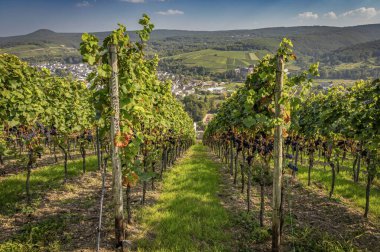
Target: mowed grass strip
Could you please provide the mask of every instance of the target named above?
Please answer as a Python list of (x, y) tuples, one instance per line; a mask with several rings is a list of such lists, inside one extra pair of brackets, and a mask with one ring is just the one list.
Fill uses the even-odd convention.
[[(22, 210), (26, 205), (26, 172), (23, 172), (16, 175), (12, 175), (0, 182), (0, 215), (10, 215)], [(62, 162), (58, 164), (52, 165), (39, 168), (32, 170), (30, 180), (30, 189), (33, 202), (37, 204), (38, 199), (49, 190), (57, 189), (63, 186), (64, 176), (64, 166)], [(82, 174), (82, 159), (68, 162), (68, 179)], [(95, 171), (97, 168), (97, 160), (96, 156), (88, 156), (86, 159), (86, 165), (87, 171)]]
[(167, 173), (164, 179), (162, 192), (157, 203), (152, 206), (142, 209), (140, 213), (140, 221), (145, 231), (145, 237), (138, 242), (138, 251), (229, 251), (228, 244), (231, 236), (226, 231), (230, 224), (228, 215), (226, 211), (222, 206), (217, 195), (218, 194), (220, 178), (218, 171), (220, 165), (211, 160), (208, 156), (206, 147), (199, 145), (195, 145), (188, 152), (184, 158)]

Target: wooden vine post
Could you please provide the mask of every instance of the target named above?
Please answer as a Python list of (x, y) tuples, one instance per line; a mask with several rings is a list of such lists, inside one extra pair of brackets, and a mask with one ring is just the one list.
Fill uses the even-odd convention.
[[(282, 123), (275, 126), (274, 143), (274, 162), (273, 185), (273, 199), (272, 206), (273, 204), (272, 225), (272, 251), (280, 251), (281, 233), (280, 234), (281, 218), (281, 195), (282, 173), (282, 161), (283, 157), (282, 148), (283, 143), (282, 138)], [(274, 95), (275, 99), (275, 116), (278, 121), (283, 119), (280, 101), (282, 94), (284, 74), (284, 59), (282, 55), (278, 55), (277, 59), (276, 80), (275, 91)]]
[(117, 50), (116, 45), (109, 45), (110, 61), (110, 65), (112, 69), (112, 73), (110, 83), (111, 109), (112, 109), (111, 116), (111, 149), (113, 181), (113, 196), (115, 216), (115, 231), (116, 247), (122, 249), (122, 246), (124, 238), (124, 225), (123, 206), (122, 183), (122, 176), (121, 163), (119, 153), (119, 147), (117, 147), (115, 143), (115, 139), (120, 132), (120, 118), (119, 97), (118, 74), (118, 69)]
[(98, 163), (97, 164), (98, 166), (98, 170), (101, 171), (101, 157), (100, 144), (99, 133), (99, 129), (97, 125), (96, 128), (96, 143), (97, 159)]

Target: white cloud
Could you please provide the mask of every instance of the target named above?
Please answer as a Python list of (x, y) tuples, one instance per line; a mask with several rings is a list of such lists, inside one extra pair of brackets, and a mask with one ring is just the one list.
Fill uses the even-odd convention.
[(183, 11), (170, 9), (166, 11), (160, 11), (156, 12), (157, 14), (164, 15), (183, 15), (184, 13)]
[(337, 19), (337, 16), (335, 12), (331, 11), (329, 12), (324, 14), (324, 17), (331, 19)]
[(303, 19), (318, 19), (319, 15), (318, 17), (318, 14), (311, 12), (302, 12), (304, 13), (299, 13), (298, 16), (298, 18)]
[(377, 15), (378, 11), (374, 8), (373, 7), (365, 8), (367, 7), (362, 7), (360, 8), (348, 11), (340, 15), (343, 17), (362, 17), (370, 19), (371, 18)]
[(146, 1), (144, 0), (119, 0), (123, 2), (134, 3), (143, 3)]
[(92, 5), (87, 1), (81, 1), (83, 2), (78, 2), (76, 5), (76, 7), (82, 8), (83, 7), (88, 7)]

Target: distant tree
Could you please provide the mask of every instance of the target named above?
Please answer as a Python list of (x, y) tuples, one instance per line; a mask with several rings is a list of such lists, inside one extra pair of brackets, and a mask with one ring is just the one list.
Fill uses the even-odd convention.
[(204, 102), (204, 100), (203, 99), (199, 99), (196, 95), (190, 95), (185, 97), (184, 98), (182, 102), (183, 102), (185, 109), (186, 112), (192, 117), (195, 122), (197, 122), (201, 121), (207, 112), (208, 110), (208, 104)]

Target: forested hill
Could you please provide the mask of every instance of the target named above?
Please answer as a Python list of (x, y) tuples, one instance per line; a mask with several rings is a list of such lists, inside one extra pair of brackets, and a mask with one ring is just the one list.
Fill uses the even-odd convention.
[(361, 43), (335, 50), (331, 53), (325, 55), (322, 59), (324, 61), (330, 61), (333, 63), (339, 61), (346, 63), (354, 63), (371, 59), (371, 58), (375, 58), (380, 61), (380, 40), (375, 40), (369, 42)]
[[(252, 48), (265, 44), (269, 48), (275, 45), (270, 42), (275, 42), (282, 37), (287, 37), (292, 38), (299, 52), (310, 53), (317, 49), (320, 53), (371, 41), (380, 39), (380, 24), (375, 24), (371, 25), (367, 25), (348, 27), (307, 26), (293, 27), (283, 27), (267, 28), (248, 30), (205, 31), (168, 30), (160, 29), (153, 31), (151, 39), (153, 45), (157, 45), (157, 41), (175, 42), (178, 41), (195, 44), (206, 41), (213, 42), (208, 45), (208, 47), (236, 49), (248, 48), (250, 43)], [(44, 44), (48, 43), (78, 48), (81, 40), (81, 33), (59, 33), (46, 29), (42, 29), (25, 35), (6, 37), (0, 37), (0, 47), (4, 48), (18, 45), (33, 44)], [(94, 32), (101, 39), (110, 32)], [(129, 36), (133, 39), (137, 38), (135, 32), (131, 31)], [(189, 37), (193, 38), (189, 42)]]
[[(61, 33), (55, 32), (51, 30), (45, 29), (41, 29), (34, 32), (24, 35), (4, 37), (0, 37), (0, 47), (4, 48), (7, 47), (12, 47), (16, 45), (35, 44), (42, 44), (46, 43), (59, 44), (72, 47), (79, 48), (79, 44), (81, 41), (81, 37), (82, 33)], [(163, 29), (159, 30), (152, 31), (152, 39), (164, 39), (169, 37), (184, 36), (199, 36), (208, 32), (189, 31), (181, 30), (168, 30)], [(100, 40), (105, 38), (109, 31), (103, 32), (93, 32)], [(136, 35), (135, 31), (130, 31), (129, 35), (132, 39), (136, 39)]]
[[(247, 53), (252, 52), (259, 56), (269, 52), (273, 52), (278, 45), (282, 37), (288, 37), (294, 42), (295, 52), (303, 60), (296, 63), (300, 69), (314, 61), (321, 61), (321, 68), (323, 77), (330, 78), (361, 78), (366, 74), (376, 75), (380, 66), (378, 58), (380, 37), (380, 24), (373, 24), (360, 26), (344, 27), (310, 26), (269, 28), (245, 30), (206, 31), (166, 30), (162, 29), (154, 30), (149, 43), (149, 52), (158, 54), (163, 60), (162, 65), (163, 69), (195, 74), (203, 73), (209, 75), (215, 73), (224, 75), (236, 67), (245, 66), (252, 63), (249, 58), (245, 63), (244, 59), (227, 56), (220, 56), (216, 53), (209, 55), (210, 51), (201, 51), (207, 49), (226, 51), (243, 51)], [(30, 61), (65, 60), (69, 58), (71, 62), (81, 62), (78, 50), (81, 39), (81, 33), (58, 33), (50, 30), (42, 29), (26, 35), (7, 37), (0, 37), (0, 53), (6, 52), (15, 54), (24, 59)], [(214, 63), (200, 60), (195, 62), (185, 53), (200, 51), (197, 56), (211, 61), (215, 60), (219, 61), (218, 69), (213, 68)], [(110, 32), (95, 32), (94, 34), (101, 40)], [(133, 41), (137, 38), (135, 31), (130, 31), (130, 37)], [(359, 69), (367, 68), (365, 72)], [(346, 66), (347, 62), (352, 65)]]

